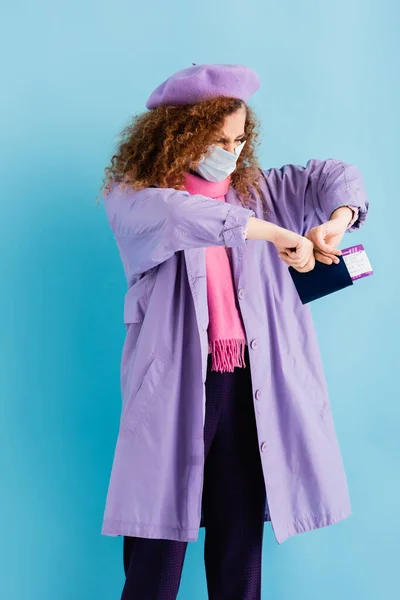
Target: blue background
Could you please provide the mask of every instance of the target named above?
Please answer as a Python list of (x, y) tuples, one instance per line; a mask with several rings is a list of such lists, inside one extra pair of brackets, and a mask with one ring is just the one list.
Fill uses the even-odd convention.
[[(292, 162), (303, 165), (310, 158), (338, 158), (361, 167), (372, 207), (366, 228), (345, 238), (345, 245), (364, 243), (376, 274), (351, 288), (314, 304), (313, 309), (331, 395), (331, 402), (349, 481), (354, 515), (338, 525), (294, 537), (278, 547), (269, 524), (266, 528), (263, 562), (263, 598), (286, 600), (371, 600), (396, 596), (400, 525), (398, 515), (400, 398), (397, 385), (399, 324), (399, 280), (394, 266), (397, 261), (399, 105), (399, 5), (395, 0), (273, 1), (187, 3), (106, 2), (31, 3), (15, 1), (3, 8), (1, 123), (1, 300), (0, 423), (1, 597), (7, 600), (33, 599), (48, 600), (118, 599), (123, 585), (122, 538), (102, 537), (100, 530), (119, 419), (119, 363), (125, 329), (121, 317), (126, 286), (118, 253), (102, 207), (95, 206), (104, 169), (115, 147), (118, 133), (135, 113), (143, 111), (148, 94), (171, 73), (195, 63), (243, 63), (258, 71), (263, 85), (251, 102), (263, 124), (262, 166), (266, 168)], [(179, 599), (204, 600), (203, 529), (198, 543), (189, 545)]]

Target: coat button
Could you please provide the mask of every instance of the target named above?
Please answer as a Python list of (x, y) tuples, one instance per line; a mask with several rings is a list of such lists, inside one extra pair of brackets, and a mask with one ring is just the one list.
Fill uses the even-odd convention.
[(239, 299), (243, 299), (245, 292), (243, 288), (241, 288), (240, 290), (239, 288), (238, 295)]
[(258, 339), (253, 339), (251, 343), (251, 347), (253, 350), (257, 350), (259, 347), (259, 343)]
[(261, 445), (261, 451), (264, 452), (266, 451), (268, 447), (268, 443), (264, 441)]
[(262, 393), (260, 389), (256, 390), (255, 396), (256, 400), (259, 400), (261, 396)]

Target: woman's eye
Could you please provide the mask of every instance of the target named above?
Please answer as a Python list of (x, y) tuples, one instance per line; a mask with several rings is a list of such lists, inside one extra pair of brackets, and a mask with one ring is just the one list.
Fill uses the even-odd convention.
[[(224, 146), (228, 143), (226, 140), (218, 140), (214, 143), (219, 144), (220, 144)], [(240, 145), (241, 144), (245, 141), (246, 138), (243, 138), (243, 139), (235, 141), (236, 146)]]

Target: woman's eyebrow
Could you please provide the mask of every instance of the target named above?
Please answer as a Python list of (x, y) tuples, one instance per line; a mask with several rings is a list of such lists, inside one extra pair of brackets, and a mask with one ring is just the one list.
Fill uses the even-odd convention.
[[(235, 140), (237, 140), (245, 136), (245, 132), (241, 134), (236, 137)], [(219, 138), (223, 141), (228, 141), (227, 137), (223, 136), (222, 136)]]

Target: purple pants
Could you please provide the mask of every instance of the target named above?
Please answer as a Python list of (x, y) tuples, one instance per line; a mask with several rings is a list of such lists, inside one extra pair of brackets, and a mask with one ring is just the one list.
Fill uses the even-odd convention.
[[(211, 354), (208, 358), (208, 370), (206, 382), (206, 411), (204, 431), (205, 455), (205, 465), (202, 502), (205, 530), (204, 556), (209, 600), (261, 600), (261, 558), (266, 498), (255, 421), (248, 351), (246, 346), (246, 368), (235, 368), (234, 373), (223, 373), (211, 371)], [(120, 600), (175, 600), (179, 589), (187, 542), (152, 539), (124, 536), (123, 549), (123, 560), (126, 579)]]

